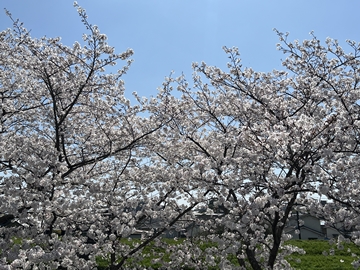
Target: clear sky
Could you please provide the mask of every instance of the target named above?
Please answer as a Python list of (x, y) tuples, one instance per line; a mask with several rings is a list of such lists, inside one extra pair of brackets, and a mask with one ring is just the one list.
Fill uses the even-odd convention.
[[(161, 85), (164, 77), (174, 70), (176, 75), (184, 73), (190, 78), (192, 72), (190, 63), (204, 61), (208, 64), (224, 68), (228, 59), (222, 50), (222, 46), (238, 46), (244, 66), (260, 71), (270, 71), (274, 68), (280, 69), (282, 54), (275, 49), (278, 38), (272, 29), (276, 28), (283, 32), (290, 32), (290, 40), (310, 39), (309, 31), (314, 30), (317, 37), (323, 41), (327, 37), (337, 38), (345, 47), (345, 39), (360, 41), (359, 15), (360, 1), (356, 0), (210, 0), (106, 0), (99, 1), (91, 0), (79, 0), (78, 3), (87, 10), (89, 22), (99, 26), (100, 30), (108, 36), (110, 45), (115, 46), (117, 53), (131, 47), (135, 50), (134, 63), (125, 78), (128, 98), (134, 90), (143, 96), (156, 95), (156, 88)], [(0, 0), (0, 7), (8, 9), (15, 18), (19, 18), (31, 32), (33, 37), (47, 36), (51, 37), (60, 36), (65, 44), (72, 45), (74, 41), (81, 41), (81, 37), (86, 31), (71, 0)], [(0, 31), (13, 25), (3, 11), (0, 15)]]

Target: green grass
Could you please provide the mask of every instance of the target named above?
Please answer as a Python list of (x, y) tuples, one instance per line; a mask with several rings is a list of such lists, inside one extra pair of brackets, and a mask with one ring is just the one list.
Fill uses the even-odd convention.
[[(287, 243), (299, 247), (305, 250), (307, 254), (301, 255), (296, 253), (291, 255), (288, 259), (290, 263), (295, 269), (304, 270), (339, 270), (354, 269), (351, 264), (355, 259), (352, 255), (352, 253), (360, 255), (360, 248), (352, 244), (344, 244), (342, 248), (338, 249), (336, 245), (328, 241), (322, 240), (291, 240)], [(325, 251), (328, 255), (323, 255)], [(331, 249), (333, 252), (332, 254)]]
[[(294, 253), (286, 258), (293, 268), (300, 270), (339, 270), (354, 269), (351, 264), (356, 258), (352, 255), (360, 256), (360, 247), (356, 246), (353, 244), (345, 244), (339, 248), (335, 244), (330, 241), (320, 240), (291, 240), (285, 243), (287, 244), (296, 246), (305, 250), (305, 254)], [(136, 266), (146, 269), (160, 269), (162, 264), (158, 263), (154, 264), (152, 260), (159, 258), (167, 262), (171, 261), (170, 254), (165, 247), (167, 245), (171, 247), (175, 245), (180, 244), (185, 240), (181, 239), (177, 240), (171, 239), (162, 239), (163, 246), (158, 246), (153, 243), (151, 243), (142, 250), (141, 256), (141, 260), (136, 262)], [(104, 258), (98, 257), (97, 260), (98, 269), (106, 269), (109, 264), (109, 258)], [(197, 244), (200, 249), (204, 250), (217, 245), (215, 243), (200, 241)], [(130, 240), (121, 240), (122, 243), (133, 247), (141, 241), (137, 239)], [(235, 255), (229, 255), (228, 259), (235, 265), (237, 265), (237, 260)], [(18, 238), (13, 238), (13, 244), (21, 244), (22, 240)], [(133, 262), (131, 258), (127, 262), (128, 265)], [(213, 267), (214, 270), (220, 268)], [(184, 269), (189, 269), (185, 267)]]
[[(162, 266), (160, 263), (155, 263), (151, 262), (155, 259), (160, 258), (165, 261), (170, 261), (170, 254), (166, 252), (166, 248), (156, 246), (153, 242), (148, 245), (142, 250), (142, 261), (137, 261), (137, 265), (145, 269), (149, 268), (158, 269)], [(104, 258), (98, 257), (96, 260), (99, 269), (106, 269), (109, 264), (110, 258)], [(133, 247), (141, 241), (137, 239), (126, 240), (128, 239), (123, 239), (122, 238), (121, 243)], [(175, 245), (180, 243), (184, 240), (162, 239), (163, 243), (169, 245)], [(132, 259), (130, 257), (125, 264), (132, 264)], [(153, 254), (163, 254), (154, 256)]]
[[(344, 244), (343, 249), (338, 249), (335, 244), (331, 244), (331, 242), (322, 240), (291, 240), (286, 243), (296, 246), (305, 250), (307, 254), (301, 254), (295, 253), (288, 257), (287, 259), (294, 269), (305, 270), (339, 270), (354, 269), (351, 264), (354, 260), (352, 253), (360, 255), (360, 248), (352, 244)], [(154, 244), (151, 244), (142, 250), (143, 259), (137, 262), (138, 266), (145, 268), (150, 268), (157, 269), (161, 268), (161, 263), (153, 264), (152, 260), (159, 257), (153, 256), (154, 252), (158, 254), (163, 254), (162, 259), (166, 261), (170, 261), (170, 255), (164, 248), (155, 246)], [(97, 262), (100, 269), (106, 269), (108, 263), (107, 259), (98, 258)], [(175, 245), (180, 243), (184, 240), (163, 239), (167, 245)], [(206, 248), (215, 245), (210, 243), (199, 242), (199, 247), (203, 250)], [(129, 245), (135, 245), (133, 244), (140, 240), (123, 240)], [(229, 256), (229, 258), (235, 266), (237, 263), (235, 256)], [(328, 255), (323, 255), (325, 251)], [(220, 269), (215, 267), (213, 269)]]

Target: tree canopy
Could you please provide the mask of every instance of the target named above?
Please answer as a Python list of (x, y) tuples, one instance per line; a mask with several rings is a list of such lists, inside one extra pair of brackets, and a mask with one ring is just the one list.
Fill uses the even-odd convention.
[[(89, 23), (84, 9), (75, 4), (87, 32), (81, 42), (69, 47), (61, 43), (60, 38), (33, 38), (18, 20), (14, 20), (14, 27), (0, 32), (0, 265), (28, 269), (96, 269), (96, 258), (108, 258), (110, 269), (134, 268), (143, 248), (151, 243), (161, 246), (167, 244), (159, 240), (167, 233), (181, 233), (185, 240), (172, 248), (172, 261), (163, 260), (163, 267), (205, 269), (216, 265), (223, 269), (278, 269), (291, 268), (285, 257), (299, 250), (283, 243), (292, 237), (285, 230), (291, 215), (300, 209), (320, 218), (335, 229), (351, 231), (350, 240), (359, 245), (359, 215), (360, 125), (360, 43), (347, 41), (349, 52), (341, 48), (337, 40), (328, 39), (322, 44), (313, 33), (310, 40), (289, 42), (288, 35), (275, 30), (280, 40), (277, 48), (287, 56), (283, 62), (284, 70), (262, 73), (242, 66), (238, 49), (223, 47), (228, 59), (227, 70), (201, 63), (193, 63), (193, 76), (190, 81), (184, 76), (166, 78), (156, 97), (138, 98), (134, 106), (125, 98), (123, 76), (131, 65), (132, 49), (119, 54), (107, 42), (107, 37), (96, 26)], [(140, 241), (130, 245), (124, 240), (137, 233), (143, 234)], [(124, 66), (116, 73), (109, 73), (106, 69), (124, 61)], [(198, 241), (206, 241), (217, 244), (204, 250), (199, 248)], [(229, 261), (229, 254), (236, 256), (237, 266)], [(322, 205), (318, 198), (325, 198), (330, 202)], [(354, 267), (358, 266), (358, 258), (354, 258)]]

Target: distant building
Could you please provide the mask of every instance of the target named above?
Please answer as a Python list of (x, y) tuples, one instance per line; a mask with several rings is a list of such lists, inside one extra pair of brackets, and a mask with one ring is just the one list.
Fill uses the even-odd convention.
[[(292, 235), (292, 239), (324, 239), (326, 238), (326, 234), (323, 229), (320, 219), (317, 218), (308, 214), (305, 214), (301, 215), (292, 215), (289, 219), (288, 223), (285, 229), (285, 233), (290, 234)], [(298, 224), (303, 224), (301, 225)]]
[(296, 212), (290, 216), (287, 224), (285, 228), (285, 233), (292, 235), (292, 239), (303, 239), (307, 240), (318, 239), (328, 239), (337, 238), (340, 234), (347, 238), (351, 235), (353, 229), (346, 229), (343, 223), (338, 223), (332, 226), (328, 225), (324, 220), (315, 216), (305, 213)]

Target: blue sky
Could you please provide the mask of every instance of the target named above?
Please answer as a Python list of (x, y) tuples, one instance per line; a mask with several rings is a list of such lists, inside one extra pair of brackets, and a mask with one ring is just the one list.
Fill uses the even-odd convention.
[[(156, 88), (161, 85), (164, 77), (174, 70), (176, 75), (184, 73), (190, 78), (192, 72), (190, 63), (204, 61), (208, 64), (225, 67), (227, 58), (221, 46), (238, 46), (244, 66), (260, 71), (270, 71), (274, 68), (280, 69), (282, 54), (275, 49), (278, 38), (272, 29), (276, 28), (283, 32), (290, 32), (290, 40), (310, 39), (309, 31), (314, 30), (317, 37), (323, 41), (327, 36), (338, 39), (345, 47), (345, 39), (360, 41), (359, 17), (360, 1), (354, 0), (306, 0), (302, 1), (288, 0), (173, 0), (113, 0), (91, 1), (79, 0), (78, 3), (87, 10), (90, 23), (98, 25), (101, 31), (108, 36), (110, 45), (115, 46), (117, 53), (132, 47), (135, 52), (133, 65), (124, 79), (128, 98), (134, 90), (143, 96), (156, 95)], [(74, 41), (81, 41), (81, 37), (86, 31), (71, 0), (52, 1), (48, 0), (1, 0), (0, 7), (9, 9), (14, 18), (19, 18), (31, 32), (33, 37), (47, 36), (51, 37), (60, 36), (65, 44), (72, 45)], [(11, 27), (12, 23), (3, 11), (0, 15), (0, 30)]]

